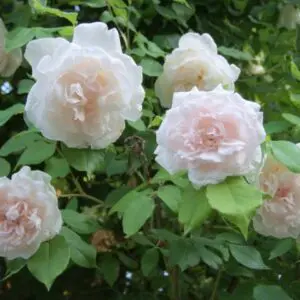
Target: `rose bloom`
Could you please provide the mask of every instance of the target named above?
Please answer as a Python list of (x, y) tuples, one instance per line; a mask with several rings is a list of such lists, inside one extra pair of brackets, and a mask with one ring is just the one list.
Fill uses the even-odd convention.
[(62, 220), (54, 187), (50, 183), (51, 177), (45, 173), (40, 171), (32, 171), (27, 166), (22, 168), (19, 172), (14, 174), (11, 179), (4, 177), (0, 177), (0, 255), (10, 260), (20, 257), (26, 259), (33, 255), (38, 249), (41, 243), (54, 237), (60, 230), (62, 226)]
[(14, 74), (18, 67), (21, 65), (22, 61), (22, 54), (21, 49), (17, 48), (8, 53), (5, 50), (5, 36), (7, 32), (6, 28), (1, 18), (0, 19), (0, 76), (4, 77), (8, 77)]
[(179, 47), (174, 50), (171, 54), (167, 56), (165, 61), (162, 75), (157, 80), (155, 84), (155, 91), (163, 107), (171, 107), (173, 92), (189, 91), (195, 86), (200, 90), (204, 90), (209, 91), (214, 89), (220, 84), (225, 85), (232, 88), (240, 73), (240, 69), (234, 65), (230, 65), (224, 57), (218, 54), (216, 45), (212, 37), (208, 34), (187, 33), (180, 38), (179, 43)]
[(196, 88), (189, 92), (179, 92), (174, 94), (172, 108), (167, 113), (157, 133), (157, 140), (158, 146), (155, 153), (157, 154), (156, 161), (170, 173), (173, 174), (179, 171), (187, 170), (190, 181), (197, 187), (221, 182), (228, 176), (244, 175), (254, 170), (261, 159), (261, 153), (260, 144), (265, 140), (265, 133), (262, 123), (263, 115), (258, 104), (243, 99), (239, 94), (225, 90), (220, 86), (214, 90), (209, 92), (200, 91)]
[(272, 198), (265, 200), (262, 206), (258, 210), (253, 220), (254, 230), (265, 236), (272, 236), (278, 238), (286, 238), (290, 237), (297, 238), (300, 233), (300, 175), (291, 172), (283, 165), (279, 162), (275, 160), (272, 156), (268, 155), (264, 165), (259, 175), (259, 180), (258, 180), (260, 189)]
[(132, 58), (122, 53), (119, 35), (115, 28), (109, 31), (105, 23), (96, 22), (89, 24), (81, 24), (75, 28), (72, 43), (62, 38), (44, 38), (32, 41), (27, 45), (25, 57), (31, 65), (34, 78), (37, 80), (29, 93), (25, 109), (26, 116), (30, 122), (41, 131), (43, 135), (49, 139), (63, 141), (67, 146), (81, 148), (89, 147), (96, 148), (104, 148), (119, 138), (125, 127), (125, 120), (135, 121), (140, 118), (144, 96), (144, 91), (142, 87), (142, 68), (136, 65)]
[(300, 24), (300, 12), (297, 6), (292, 4), (286, 4), (281, 8), (279, 17), (278, 22), (278, 27), (281, 28), (285, 28), (289, 30), (294, 29), (296, 28), (297, 24)]

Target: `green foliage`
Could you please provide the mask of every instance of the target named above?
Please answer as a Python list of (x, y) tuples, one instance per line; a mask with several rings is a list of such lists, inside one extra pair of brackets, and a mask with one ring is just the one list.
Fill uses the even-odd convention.
[[(299, 277), (299, 244), (292, 238), (277, 239), (261, 236), (254, 231), (251, 221), (257, 209), (263, 202), (263, 194), (257, 190), (258, 186), (247, 177), (230, 177), (221, 183), (197, 189), (191, 185), (186, 173), (182, 172), (172, 175), (160, 167), (154, 160), (156, 147), (155, 132), (163, 121), (166, 111), (160, 105), (154, 90), (154, 82), (162, 72), (165, 59), (178, 45), (179, 38), (186, 32), (209, 33), (216, 42), (219, 54), (241, 69), (240, 77), (235, 83), (235, 90), (248, 99), (261, 104), (264, 115), (264, 126), (268, 136), (262, 148), (265, 154), (270, 154), (294, 173), (300, 173), (300, 150), (296, 144), (300, 142), (300, 26), (290, 30), (277, 26), (280, 9), (288, 2), (299, 7), (300, 1), (196, 0), (74, 0), (52, 1), (39, 0), (21, 1), (3, 0), (0, 5), (2, 18), (8, 29), (2, 51), (12, 53), (21, 47), (23, 53), (27, 43), (34, 39), (52, 37), (62, 37), (71, 40), (76, 24), (100, 21), (119, 31), (123, 52), (130, 55), (143, 70), (143, 84), (146, 94), (142, 109), (142, 118), (137, 121), (127, 121), (125, 130), (114, 144), (101, 150), (69, 148), (61, 142), (48, 140), (27, 121), (24, 109), (26, 98), (35, 82), (26, 59), (12, 77), (0, 78), (1, 90), (0, 117), (1, 140), (0, 149), (0, 176), (10, 176), (24, 165), (47, 172), (52, 177), (63, 219), (64, 225), (58, 236), (42, 243), (37, 252), (27, 260), (19, 258), (1, 263), (3, 285), (0, 292), (3, 299), (106, 299), (115, 300), (119, 299), (264, 300), (300, 300)], [(12, 89), (6, 92), (4, 87), (8, 84)]]

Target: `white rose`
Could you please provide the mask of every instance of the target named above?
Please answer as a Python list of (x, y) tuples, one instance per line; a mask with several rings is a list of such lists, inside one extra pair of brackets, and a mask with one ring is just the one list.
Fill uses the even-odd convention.
[(81, 148), (87, 147), (98, 148), (104, 148), (119, 138), (125, 127), (125, 120), (135, 121), (140, 118), (144, 96), (144, 91), (142, 87), (142, 69), (136, 65), (132, 58), (122, 53), (119, 36), (116, 29), (108, 30), (106, 24), (98, 22), (89, 24), (81, 24), (75, 28), (73, 41), (69, 42), (62, 38), (45, 38), (32, 41), (27, 45), (25, 57), (32, 66), (33, 75), (37, 81), (29, 93), (25, 109), (27, 118), (49, 139), (63, 141), (67, 146)]
[(269, 155), (268, 155), (264, 165), (259, 176), (259, 185), (260, 189), (271, 197), (271, 199), (265, 200), (263, 204), (257, 211), (253, 221), (254, 229), (259, 233), (266, 236), (272, 236), (278, 238), (286, 238), (290, 237), (297, 238), (300, 233), (300, 176), (290, 171), (282, 164)]
[(297, 6), (292, 4), (287, 4), (281, 8), (278, 23), (278, 27), (280, 28), (282, 27), (290, 30), (291, 29), (295, 29), (297, 24), (300, 24), (300, 12)]
[(195, 88), (189, 92), (179, 92), (174, 94), (172, 108), (167, 113), (157, 133), (157, 140), (158, 146), (155, 153), (157, 154), (156, 161), (170, 173), (173, 174), (179, 171), (187, 170), (190, 181), (197, 187), (209, 184), (215, 184), (221, 182), (228, 176), (245, 175), (256, 169), (257, 165), (261, 160), (261, 153), (260, 144), (265, 140), (265, 133), (262, 123), (263, 115), (258, 104), (243, 99), (239, 94), (225, 90), (220, 86), (214, 90), (209, 92), (200, 91)]
[(1, 18), (0, 19), (0, 76), (7, 77), (12, 76), (21, 64), (22, 62), (22, 53), (21, 49), (15, 49), (8, 53), (5, 50), (5, 36), (7, 32), (6, 28)]
[(163, 73), (157, 80), (155, 84), (155, 91), (163, 107), (171, 107), (173, 92), (189, 91), (195, 86), (199, 89), (209, 91), (214, 89), (220, 84), (225, 85), (232, 88), (240, 73), (240, 69), (234, 65), (230, 65), (224, 57), (218, 54), (216, 45), (212, 37), (208, 34), (187, 33), (180, 38), (179, 43), (179, 47), (174, 50), (170, 55), (167, 55), (164, 65)]
[(14, 174), (11, 179), (4, 177), (0, 177), (0, 255), (10, 260), (20, 257), (26, 259), (33, 255), (38, 249), (41, 243), (52, 238), (60, 231), (62, 224), (61, 214), (58, 208), (58, 203), (55, 190), (50, 183), (51, 177), (45, 173), (40, 171), (31, 171), (29, 167), (23, 167), (19, 172)]

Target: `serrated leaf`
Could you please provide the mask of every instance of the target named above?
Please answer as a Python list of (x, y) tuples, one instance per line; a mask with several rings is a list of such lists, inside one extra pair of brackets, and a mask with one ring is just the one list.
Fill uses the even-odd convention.
[(271, 300), (293, 300), (292, 298), (288, 296), (284, 290), (279, 286), (273, 285), (259, 285), (255, 287), (253, 292), (253, 296), (255, 300), (266, 300), (270, 299)]
[(50, 157), (54, 155), (56, 148), (56, 144), (52, 142), (47, 142), (42, 140), (40, 141), (33, 141), (35, 142), (29, 144), (28, 146), (22, 154), (19, 159), (17, 165), (32, 165), (39, 164), (50, 158)]
[(10, 163), (3, 158), (0, 158), (0, 177), (7, 176), (8, 176), (11, 170), (11, 168)]
[(70, 171), (70, 169), (68, 163), (65, 158), (61, 158), (51, 157), (46, 163), (45, 171), (53, 178), (61, 177), (65, 177)]
[(5, 43), (5, 52), (9, 52), (17, 48), (19, 48), (23, 46), (33, 39), (35, 36), (35, 28), (34, 28), (17, 27), (7, 33)]
[(130, 236), (138, 232), (139, 230), (151, 216), (155, 207), (154, 201), (150, 195), (141, 194), (139, 198), (134, 201), (131, 201), (124, 212), (122, 223), (124, 232), (127, 236)]
[(179, 222), (184, 224), (184, 230), (185, 234), (196, 228), (197, 226), (201, 225), (210, 214), (212, 210), (208, 202), (204, 189), (198, 190), (194, 189), (190, 184), (183, 192), (181, 201), (179, 204)]
[(177, 239), (173, 241), (171, 241), (170, 245), (169, 262), (171, 266), (178, 265), (181, 269), (183, 271), (189, 267), (190, 267), (194, 266), (198, 264), (200, 260), (200, 256), (197, 249), (191, 240), (180, 238), (182, 239)]
[(21, 95), (22, 94), (27, 94), (30, 90), (32, 86), (33, 86), (35, 82), (32, 80), (28, 79), (24, 79), (19, 82), (18, 87), (17, 93)]
[(47, 288), (49, 290), (55, 279), (65, 270), (68, 265), (70, 257), (70, 250), (68, 245), (64, 237), (58, 235), (51, 240), (42, 244), (37, 252), (28, 260), (27, 265), (29, 270), (36, 279), (43, 283)]
[(104, 168), (104, 151), (99, 150), (83, 149), (76, 149), (72, 148), (62, 147), (62, 151), (64, 156), (70, 165), (75, 169), (79, 171), (83, 171), (89, 173), (87, 174), (91, 174), (98, 169), (101, 170)]
[(141, 262), (141, 269), (144, 276), (149, 276), (156, 267), (158, 263), (159, 259), (159, 253), (157, 249), (155, 248), (151, 248), (146, 251), (142, 257)]
[(220, 46), (218, 49), (219, 52), (223, 55), (235, 58), (235, 59), (248, 61), (253, 59), (252, 55), (250, 53), (241, 51), (237, 49), (233, 48), (223, 47), (225, 46)]
[(300, 173), (300, 148), (296, 145), (295, 144), (288, 141), (273, 141), (272, 140), (271, 145), (272, 152), (275, 158), (285, 165), (291, 171), (296, 173)]
[(89, 234), (94, 232), (99, 229), (99, 226), (96, 220), (91, 218), (88, 216), (69, 209), (65, 209), (61, 211), (64, 222), (69, 226), (75, 231), (81, 234)]
[(238, 245), (234, 244), (230, 244), (229, 247), (231, 253), (234, 258), (241, 264), (251, 269), (255, 269), (260, 270), (269, 269), (269, 267), (265, 265), (260, 254), (255, 248), (248, 246)]
[(270, 253), (270, 257), (269, 258), (270, 260), (280, 256), (286, 253), (295, 245), (295, 241), (292, 239), (284, 239), (278, 241), (275, 246)]
[(30, 4), (31, 6), (37, 14), (47, 14), (67, 19), (68, 21), (72, 23), (72, 25), (76, 25), (77, 21), (77, 18), (78, 14), (74, 12), (65, 12), (61, 10), (54, 8), (50, 8), (52, 7), (45, 6), (43, 2), (39, 0), (30, 0)]
[(18, 103), (4, 110), (1, 110), (0, 113), (0, 126), (3, 126), (9, 119), (15, 115), (20, 114), (22, 114), (24, 111), (24, 105), (19, 103)]
[(34, 131), (23, 131), (13, 136), (1, 147), (0, 152), (0, 156), (6, 156), (12, 153), (19, 152), (23, 150), (27, 147), (34, 142), (39, 140), (43, 140), (43, 138), (39, 134)]
[(67, 227), (63, 227), (61, 233), (64, 237), (70, 248), (70, 256), (72, 261), (76, 264), (82, 267), (88, 268), (92, 268), (96, 267), (96, 257), (97, 253), (95, 247), (83, 241), (80, 236), (68, 228)]
[(288, 113), (284, 113), (283, 112), (282, 117), (290, 123), (296, 125), (300, 125), (300, 118), (298, 116)]
[(13, 275), (19, 272), (22, 268), (26, 266), (27, 261), (25, 259), (19, 258), (17, 258), (13, 260), (7, 260), (6, 263), (6, 272), (5, 277), (0, 280), (5, 280), (12, 276)]
[(247, 229), (251, 219), (257, 207), (259, 207), (262, 203), (262, 196), (261, 192), (257, 190), (254, 186), (247, 184), (243, 178), (237, 177), (228, 178), (223, 182), (216, 185), (208, 185), (207, 188), (207, 193), (206, 193), (210, 206), (228, 218), (232, 222), (239, 227), (243, 234), (247, 237)]
[(162, 73), (163, 69), (162, 65), (158, 62), (157, 61), (150, 58), (143, 58), (139, 65), (141, 65), (143, 69), (143, 73), (151, 77), (156, 77), (160, 75)]
[(107, 255), (106, 254), (101, 264), (101, 271), (106, 282), (111, 286), (113, 286), (119, 275), (120, 267), (120, 265), (119, 260), (110, 254)]
[(160, 199), (174, 212), (177, 213), (178, 211), (178, 205), (182, 198), (181, 191), (178, 187), (171, 185), (166, 185), (168, 186), (163, 186), (158, 189), (157, 194)]

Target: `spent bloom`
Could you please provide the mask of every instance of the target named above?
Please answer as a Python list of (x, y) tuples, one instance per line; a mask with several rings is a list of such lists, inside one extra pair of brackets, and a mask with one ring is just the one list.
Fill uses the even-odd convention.
[(268, 155), (258, 177), (258, 184), (261, 190), (270, 196), (270, 199), (265, 200), (262, 206), (257, 211), (253, 219), (254, 229), (259, 233), (265, 236), (272, 236), (278, 238), (286, 238), (290, 237), (297, 238), (300, 233), (300, 176), (290, 171), (282, 164), (270, 155)]
[(122, 52), (119, 36), (116, 29), (109, 30), (105, 23), (98, 22), (87, 24), (80, 24), (75, 29), (72, 43), (62, 38), (44, 38), (32, 41), (27, 45), (25, 57), (31, 65), (33, 76), (37, 81), (29, 93), (25, 109), (28, 120), (32, 122), (34, 126), (41, 130), (42, 134), (49, 139), (63, 141), (67, 146), (81, 148), (89, 147), (96, 148), (104, 148), (119, 138), (125, 127), (125, 120), (135, 121), (140, 118), (144, 96), (144, 91), (142, 87), (142, 68), (136, 65), (132, 58)]
[(62, 220), (60, 212), (58, 208), (58, 203), (54, 188), (50, 183), (51, 177), (46, 173), (39, 171), (31, 171), (29, 167), (25, 166), (19, 172), (14, 174), (11, 179), (4, 177), (0, 177), (0, 255), (9, 259), (14, 259), (20, 257), (26, 259), (33, 255), (38, 249), (41, 243), (52, 238), (60, 231), (62, 224)]
[(210, 91), (217, 87), (220, 84), (232, 88), (240, 73), (240, 69), (234, 65), (230, 65), (224, 57), (218, 54), (217, 46), (211, 36), (206, 33), (201, 35), (197, 33), (187, 33), (180, 38), (179, 43), (179, 47), (173, 50), (173, 52), (167, 56), (165, 61), (162, 75), (158, 78), (155, 84), (155, 91), (163, 107), (171, 107), (173, 93), (176, 92), (189, 91), (195, 86), (200, 90)]
[(237, 93), (225, 90), (220, 86), (209, 92), (199, 91), (196, 87), (189, 92), (179, 92), (174, 94), (172, 108), (167, 111), (165, 118), (157, 132), (157, 140), (158, 146), (155, 152), (157, 156), (156, 161), (170, 173), (173, 174), (179, 171), (187, 170), (190, 181), (197, 187), (209, 184), (215, 184), (221, 182), (228, 176), (244, 175), (254, 171), (261, 158), (261, 151), (260, 144), (265, 140), (265, 133), (262, 123), (263, 117), (258, 104), (245, 100)]
[(15, 49), (8, 53), (5, 50), (5, 36), (7, 32), (6, 28), (1, 18), (0, 19), (0, 76), (4, 77), (8, 77), (14, 74), (15, 72), (21, 64), (22, 62), (22, 52), (20, 48)]

